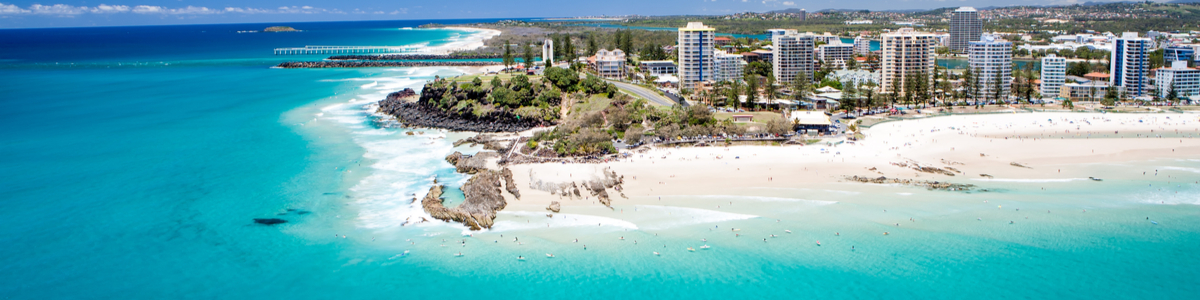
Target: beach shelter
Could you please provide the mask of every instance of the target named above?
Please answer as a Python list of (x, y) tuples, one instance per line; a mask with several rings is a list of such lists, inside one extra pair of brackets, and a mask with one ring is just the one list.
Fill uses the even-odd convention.
[(833, 123), (828, 115), (821, 111), (793, 111), (789, 116), (789, 120), (795, 124), (797, 130), (801, 130), (806, 132), (811, 130), (823, 133), (829, 132)]

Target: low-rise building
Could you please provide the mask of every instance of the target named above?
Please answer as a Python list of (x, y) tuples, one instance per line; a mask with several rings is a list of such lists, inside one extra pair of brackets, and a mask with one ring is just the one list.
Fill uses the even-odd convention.
[(1062, 86), (1060, 97), (1068, 98), (1073, 101), (1090, 101), (1103, 99), (1109, 87), (1108, 82), (1098, 81), (1092, 81), (1087, 83), (1067, 83)]
[(733, 42), (732, 38), (728, 37), (715, 37), (713, 40), (715, 46), (720, 47), (728, 46), (732, 44)]
[(855, 83), (861, 85), (867, 84), (868, 82), (873, 83), (878, 86), (881, 76), (879, 71), (872, 72), (863, 70), (837, 70), (826, 76), (844, 84)]
[(640, 61), (639, 66), (642, 70), (647, 72), (652, 76), (673, 75), (677, 74), (677, 67), (674, 61), (664, 61)]
[(757, 54), (759, 57), (760, 61), (764, 61), (769, 63), (773, 61), (773, 54), (772, 50), (758, 49), (759, 50), (754, 50), (750, 52)]

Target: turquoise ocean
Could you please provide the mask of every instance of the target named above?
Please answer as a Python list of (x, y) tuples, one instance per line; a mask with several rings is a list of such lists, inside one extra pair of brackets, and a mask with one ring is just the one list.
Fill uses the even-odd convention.
[[(623, 206), (618, 199), (613, 208), (624, 211), (670, 211), (677, 219), (641, 219), (603, 209), (577, 211), (615, 224), (540, 229), (517, 226), (522, 215), (504, 215), (506, 227), (465, 237), (462, 227), (438, 222), (416, 223), (420, 208), (409, 203), (414, 194), (423, 196), (434, 176), (453, 186), (466, 180), (441, 158), (452, 151), (475, 151), (450, 144), (463, 135), (428, 129), (411, 136), (373, 113), (370, 104), (393, 91), (464, 71), (451, 68), (393, 68), (290, 70), (269, 68), (285, 60), (318, 60), (325, 56), (272, 56), (272, 48), (311, 45), (442, 45), (464, 40), (468, 31), (409, 29), (425, 23), (469, 22), (440, 20), (0, 30), (0, 252), (0, 298), (7, 299), (297, 299), (558, 298), (699, 299), (731, 298), (1044, 299), (1196, 299), (1200, 288), (1200, 153), (1193, 159), (1168, 159), (1074, 166), (1082, 174), (1106, 174), (1102, 184), (1083, 179), (972, 180), (997, 191), (986, 193), (937, 192), (898, 186), (835, 185), (732, 189), (720, 195), (664, 195), (662, 206)], [(288, 33), (236, 33), (284, 24), (304, 31)], [(744, 235), (781, 235), (766, 242), (713, 229), (739, 227)], [(274, 226), (255, 225), (251, 219), (276, 217), (290, 222)], [(728, 202), (731, 208), (718, 215), (702, 209)], [(587, 250), (568, 239), (579, 237), (588, 244)], [(1157, 176), (1141, 175), (1143, 170), (1157, 170)], [(705, 244), (713, 248), (688, 252)]]

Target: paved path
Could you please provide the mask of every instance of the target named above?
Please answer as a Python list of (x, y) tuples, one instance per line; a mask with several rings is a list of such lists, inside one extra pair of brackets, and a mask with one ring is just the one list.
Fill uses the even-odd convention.
[(646, 99), (650, 101), (653, 104), (667, 106), (669, 107), (678, 104), (670, 99), (660, 94), (656, 91), (650, 90), (643, 87), (622, 82), (605, 80), (615, 85), (620, 89)]

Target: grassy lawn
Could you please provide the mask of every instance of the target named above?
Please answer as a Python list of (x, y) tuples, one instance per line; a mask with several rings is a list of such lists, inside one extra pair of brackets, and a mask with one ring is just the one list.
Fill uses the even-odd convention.
[[(505, 82), (509, 81), (513, 77), (522, 73), (500, 73), (496, 75), (475, 74), (459, 76), (460, 77), (452, 77), (448, 79), (453, 81), (457, 84), (472, 82), (475, 78), (480, 78), (483, 82), (483, 87), (490, 88), (490, 82), (494, 77), (498, 77)], [(527, 75), (527, 76), (531, 82), (536, 82), (540, 81), (542, 76), (538, 75)]]
[(612, 99), (607, 98), (602, 95), (592, 95), (586, 100), (582, 103), (577, 103), (572, 106), (572, 110), (579, 112), (587, 112), (600, 111), (608, 107), (611, 103)]
[(753, 122), (749, 123), (755, 123), (764, 124), (762, 123), (772, 118), (782, 118), (782, 115), (780, 113), (770, 112), (741, 112), (737, 113), (719, 112), (714, 113), (714, 118), (718, 120), (718, 121), (727, 119), (731, 119), (733, 115), (753, 115)]

